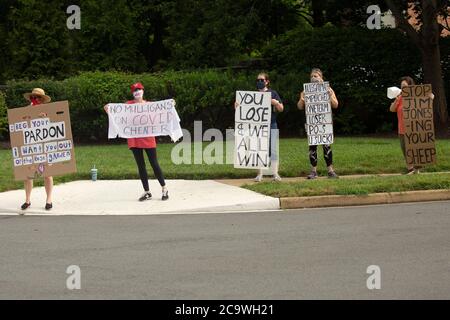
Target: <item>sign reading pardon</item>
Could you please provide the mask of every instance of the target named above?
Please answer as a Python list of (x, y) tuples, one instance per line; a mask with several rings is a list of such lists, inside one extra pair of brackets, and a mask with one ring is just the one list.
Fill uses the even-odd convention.
[(432, 86), (428, 84), (423, 85), (409, 86), (402, 88), (403, 111), (403, 115), (405, 131), (405, 145), (407, 161), (408, 165), (420, 166), (436, 163), (436, 158), (435, 135), (433, 117), (433, 101), (430, 96), (432, 92)]
[(332, 144), (334, 140), (333, 129), (332, 113), (330, 101), (330, 97), (328, 92), (329, 86), (329, 82), (316, 82), (314, 83), (308, 83), (304, 84), (304, 92), (305, 106), (306, 122), (305, 127), (308, 138), (309, 145), (328, 145)]
[[(28, 107), (9, 109), (8, 114), (10, 137), (13, 159), (15, 180), (20, 180), (33, 179), (42, 176), (44, 177), (61, 175), (76, 172), (76, 166), (70, 119), (69, 106), (67, 101), (58, 102)], [(41, 118), (42, 113), (47, 115)]]
[(270, 144), (271, 104), (271, 92), (236, 91), (236, 100), (239, 105), (236, 109), (235, 116), (235, 155), (234, 168), (244, 168), (261, 169), (270, 167), (270, 158), (269, 154)]

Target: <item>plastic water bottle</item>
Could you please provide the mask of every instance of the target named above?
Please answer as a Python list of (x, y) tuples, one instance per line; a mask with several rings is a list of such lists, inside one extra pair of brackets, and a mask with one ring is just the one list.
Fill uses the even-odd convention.
[(96, 181), (97, 179), (97, 169), (95, 168), (95, 164), (94, 166), (91, 170), (91, 179), (92, 181)]

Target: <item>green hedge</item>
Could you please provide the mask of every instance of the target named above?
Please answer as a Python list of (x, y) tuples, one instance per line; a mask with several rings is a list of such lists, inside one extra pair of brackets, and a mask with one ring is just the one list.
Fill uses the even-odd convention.
[[(294, 73), (300, 75), (308, 74), (313, 67), (321, 68), (334, 89), (340, 102), (340, 106), (334, 117), (335, 128), (338, 134), (374, 133), (396, 130), (396, 118), (387, 110), (390, 102), (386, 97), (386, 88), (392, 86), (399, 86), (398, 79), (403, 76), (408, 75), (413, 76), (420, 84), (423, 76), (421, 69), (421, 56), (418, 50), (404, 34), (395, 29), (370, 30), (358, 27), (346, 28), (324, 27), (310, 30), (293, 30), (272, 41), (263, 52), (264, 57), (269, 60), (272, 69), (280, 73)], [(448, 104), (450, 109), (450, 37), (440, 39), (440, 45), (444, 80)], [(286, 101), (289, 106), (293, 106), (298, 97), (293, 95), (295, 86), (286, 86), (292, 90), (282, 90), (287, 94)], [(287, 116), (284, 126), (293, 132), (299, 124), (297, 120)], [(298, 79), (294, 79), (297, 88), (301, 87), (302, 76)]]
[(182, 121), (182, 128), (192, 129), (194, 120), (201, 120), (205, 129), (212, 127), (221, 129), (225, 129), (234, 126), (233, 104), (236, 90), (253, 90), (256, 74), (247, 75), (243, 73), (209, 71), (188, 72), (170, 72), (158, 74), (143, 74), (137, 75), (111, 72), (101, 73), (103, 72), (84, 73), (78, 76), (61, 81), (48, 80), (30, 81), (12, 81), (7, 83), (6, 96), (6, 101), (9, 108), (27, 105), (22, 95), (35, 87), (41, 87), (51, 96), (53, 101), (69, 100), (73, 133), (75, 139), (79, 141), (103, 141), (107, 139), (107, 117), (103, 110), (103, 106), (109, 102), (122, 102), (132, 99), (129, 85), (140, 80), (145, 87), (145, 98), (153, 100), (172, 98), (177, 100), (177, 110)]

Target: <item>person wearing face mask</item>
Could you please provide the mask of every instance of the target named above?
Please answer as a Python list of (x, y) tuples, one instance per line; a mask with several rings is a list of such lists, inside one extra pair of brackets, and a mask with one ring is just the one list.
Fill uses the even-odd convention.
[[(397, 114), (398, 124), (398, 133), (402, 152), (407, 165), (407, 175), (416, 174), (420, 173), (420, 167), (415, 167), (407, 163), (406, 151), (405, 146), (405, 136), (404, 138), (405, 131), (403, 115), (403, 103), (402, 94), (400, 93), (391, 104), (390, 109), (391, 112), (395, 112)], [(415, 85), (415, 81), (409, 76), (405, 76), (400, 79), (400, 85), (402, 89), (405, 87)], [(431, 99), (434, 99), (434, 94), (430, 93)]]
[[(311, 173), (306, 177), (309, 179), (315, 179), (318, 177), (317, 168), (318, 158), (317, 149), (317, 145), (310, 145), (309, 148), (309, 156), (311, 167)], [(323, 145), (324, 158), (327, 166), (329, 178), (338, 178), (338, 176), (335, 172), (333, 168), (333, 155), (331, 145)], [(310, 74), (310, 82), (323, 82), (323, 74), (321, 70), (317, 68), (313, 68)], [(328, 91), (330, 98), (330, 104), (333, 109), (338, 109), (338, 101), (334, 90), (330, 87)], [(302, 91), (297, 105), (300, 110), (304, 110), (305, 106), (304, 91)]]
[[(256, 82), (256, 86), (259, 92), (271, 92), (271, 103), (272, 107), (271, 116), (271, 131), (269, 140), (270, 148), (269, 152), (271, 160), (271, 165), (273, 173), (273, 179), (276, 181), (281, 181), (281, 178), (278, 172), (279, 168), (279, 161), (277, 152), (276, 148), (278, 141), (278, 135), (277, 114), (285, 109), (281, 99), (279, 95), (276, 91), (269, 88), (270, 82), (269, 75), (266, 73), (260, 73), (257, 77)], [(258, 182), (262, 181), (263, 177), (263, 171), (264, 170), (260, 169), (254, 181)], [(235, 109), (239, 106), (238, 102), (235, 102)]]
[[(31, 104), (28, 106), (36, 106), (42, 104), (48, 103), (52, 100), (48, 95), (46, 95), (44, 90), (40, 88), (34, 88), (31, 93), (25, 93), (24, 98)], [(53, 176), (49, 176), (44, 178), (44, 182), (46, 194), (46, 199), (45, 210), (51, 210), (53, 206), (52, 204)], [(28, 209), (31, 205), (31, 194), (33, 187), (33, 179), (28, 179), (24, 181), (24, 185), (26, 196), (26, 201), (22, 204), (21, 209), (24, 210)], [(43, 118), (47, 116), (44, 112), (39, 115)]]
[[(137, 200), (141, 201), (150, 200), (152, 195), (149, 189), (148, 176), (145, 163), (144, 154), (144, 150), (148, 157), (154, 173), (162, 188), (162, 200), (164, 201), (169, 199), (168, 192), (163, 174), (158, 162), (157, 158), (155, 137), (146, 137), (144, 138), (131, 138), (127, 139), (129, 149), (132, 151), (137, 165), (139, 174), (144, 190), (144, 194)], [(144, 87), (139, 81), (131, 86), (131, 92), (135, 100), (126, 101), (127, 104), (143, 103), (148, 101), (143, 99), (144, 93)], [(108, 107), (106, 104), (103, 109), (108, 113)]]

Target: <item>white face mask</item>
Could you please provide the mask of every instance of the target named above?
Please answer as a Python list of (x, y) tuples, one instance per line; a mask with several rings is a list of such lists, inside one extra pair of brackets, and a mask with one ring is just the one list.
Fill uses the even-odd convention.
[(133, 91), (133, 96), (137, 101), (137, 99), (141, 99), (143, 97), (144, 91), (142, 90), (138, 90), (134, 92)]

